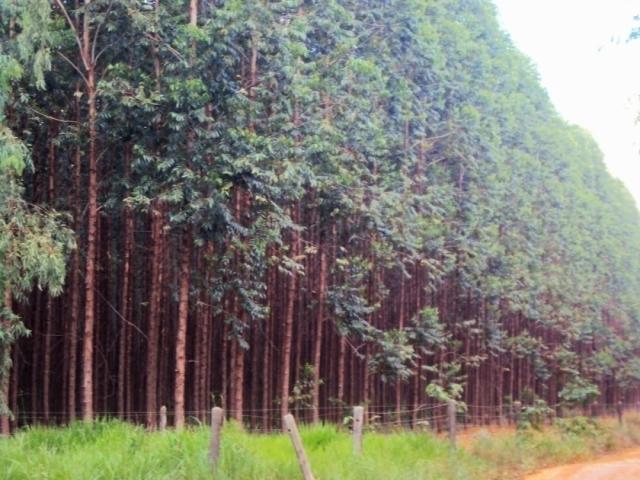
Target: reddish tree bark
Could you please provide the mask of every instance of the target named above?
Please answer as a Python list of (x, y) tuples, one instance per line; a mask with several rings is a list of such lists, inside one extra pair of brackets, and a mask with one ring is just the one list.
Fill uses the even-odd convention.
[(146, 422), (147, 428), (152, 430), (156, 428), (157, 414), (158, 360), (159, 338), (159, 317), (161, 297), (163, 242), (163, 217), (162, 206), (156, 203), (151, 209), (151, 235), (152, 247), (149, 298), (149, 306), (147, 324), (146, 384)]
[(320, 374), (322, 355), (325, 303), (326, 291), (327, 259), (324, 246), (320, 243), (319, 250), (319, 258), (318, 301), (316, 327), (314, 342), (313, 361), (313, 379), (312, 402), (312, 412), (313, 416), (312, 420), (315, 424), (320, 421), (319, 404), (320, 406), (320, 384), (321, 378)]
[[(398, 328), (401, 332), (404, 328), (405, 320), (405, 281), (404, 274), (401, 270), (400, 275), (400, 289), (398, 303)], [(395, 398), (396, 420), (401, 425), (402, 395), (402, 381), (397, 378), (395, 386)]]
[[(44, 347), (43, 378), (43, 418), (45, 423), (49, 425), (50, 417), (50, 403), (51, 405), (50, 393), (52, 346), (52, 339), (54, 332), (54, 300), (52, 296), (48, 294), (47, 298), (46, 323)], [(53, 209), (55, 201), (55, 183), (56, 167), (55, 130), (52, 124), (48, 127), (50, 132), (48, 157), (47, 194), (48, 201)]]
[(118, 415), (122, 418), (126, 418), (126, 406), (128, 379), (130, 372), (129, 358), (127, 355), (131, 341), (131, 334), (129, 310), (129, 300), (131, 261), (131, 253), (133, 246), (133, 216), (130, 208), (126, 204), (124, 208), (123, 231), (124, 238), (123, 253), (121, 297), (120, 306), (120, 331), (118, 361), (117, 400)]
[[(10, 370), (3, 375), (1, 384), (0, 385), (0, 390), (1, 400), (7, 405), (9, 405), (9, 376)], [(10, 435), (10, 420), (8, 415), (0, 415), (0, 434), (5, 435)], [(6, 310), (11, 311), (12, 309), (12, 295), (11, 291), (8, 287), (4, 292), (4, 306)], [(9, 321), (4, 320), (0, 320), (1, 323), (9, 323)]]
[[(70, 421), (74, 421), (76, 416), (77, 360), (77, 352), (80, 299), (80, 270), (81, 266), (80, 253), (82, 240), (80, 235), (81, 215), (81, 150), (79, 145), (75, 150), (73, 170), (73, 203), (72, 207), (73, 213), (74, 230), (76, 234), (76, 247), (73, 251), (71, 265), (71, 292), (68, 333), (68, 349), (64, 353), (68, 358), (67, 386), (68, 390), (67, 403), (67, 409)], [(76, 95), (76, 120), (80, 121), (80, 108), (79, 95)], [(79, 84), (76, 91), (80, 91)]]
[[(244, 380), (245, 358), (245, 349), (240, 345), (239, 341), (234, 339), (235, 353), (233, 376), (233, 382), (234, 386), (233, 391), (233, 418), (242, 424), (243, 418), (244, 392)], [(246, 321), (246, 318), (242, 318), (242, 322)], [(245, 317), (245, 313), (241, 315)]]
[(96, 99), (96, 74), (90, 35), (90, 20), (88, 10), (91, 0), (84, 0), (85, 11), (83, 16), (82, 47), (81, 57), (86, 71), (86, 85), (88, 116), (89, 155), (88, 160), (87, 244), (86, 255), (85, 282), (85, 313), (83, 337), (82, 362), (82, 407), (83, 421), (93, 421), (93, 359), (95, 316), (95, 292), (97, 239), (96, 234), (98, 218), (97, 198), (98, 194), (97, 171), (97, 135), (96, 124), (97, 120)]
[[(282, 341), (282, 356), (281, 405), (280, 409), (282, 426), (285, 431), (284, 418), (289, 411), (289, 404), (291, 368), (291, 357), (295, 300), (297, 292), (297, 286), (298, 276), (296, 272), (290, 272), (287, 290), (286, 306), (284, 324), (284, 331)], [(299, 233), (294, 229), (291, 233), (291, 239), (290, 244), (291, 250), (291, 257), (295, 259), (298, 255), (299, 249)], [(298, 218), (294, 215), (294, 221)]]
[(189, 304), (190, 272), (191, 248), (191, 237), (189, 231), (184, 231), (182, 238), (182, 250), (180, 259), (179, 282), (179, 303), (175, 353), (176, 360), (174, 393), (175, 425), (176, 429), (183, 429), (185, 418), (184, 406), (185, 398), (186, 354), (186, 341)]

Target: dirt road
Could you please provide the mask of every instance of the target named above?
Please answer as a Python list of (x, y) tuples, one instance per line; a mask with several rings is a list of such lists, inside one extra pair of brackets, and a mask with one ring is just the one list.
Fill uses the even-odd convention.
[(640, 448), (636, 448), (618, 453), (599, 457), (593, 461), (564, 466), (545, 470), (531, 476), (527, 477), (527, 480), (640, 480)]

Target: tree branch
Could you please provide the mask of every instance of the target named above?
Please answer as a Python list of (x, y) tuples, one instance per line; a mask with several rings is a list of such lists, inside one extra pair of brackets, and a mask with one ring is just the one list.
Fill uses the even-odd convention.
[(61, 52), (57, 52), (59, 56), (65, 60), (81, 77), (87, 86), (88, 82), (86, 78), (82, 72), (77, 66), (74, 62), (73, 62), (66, 56), (62, 53)]
[[(97, 25), (92, 43), (91, 53), (92, 63), (94, 66), (97, 60), (96, 53), (96, 47), (97, 41), (100, 31), (102, 27), (106, 21), (108, 16), (110, 13), (114, 3), (115, 2), (111, 1), (104, 16), (104, 20)], [(101, 53), (105, 50), (103, 49)]]
[(56, 117), (51, 116), (39, 111), (36, 109), (32, 107), (28, 106), (26, 106), (27, 109), (38, 115), (50, 120), (62, 123), (78, 124), (79, 122), (72, 120), (61, 119)]
[(82, 43), (75, 25), (71, 19), (68, 13), (61, 0), (55, 0), (58, 6), (62, 12), (74, 34), (74, 37), (79, 48), (80, 56), (85, 67), (88, 71), (88, 66), (87, 61), (82, 53), (83, 49)]

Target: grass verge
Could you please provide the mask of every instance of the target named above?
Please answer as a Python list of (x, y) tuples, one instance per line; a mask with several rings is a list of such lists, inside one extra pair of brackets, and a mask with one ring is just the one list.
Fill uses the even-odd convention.
[[(480, 430), (462, 436), (462, 448), (450, 448), (445, 439), (426, 433), (399, 432), (388, 434), (369, 432), (364, 435), (364, 455), (354, 456), (350, 435), (331, 426), (303, 427), (301, 433), (315, 475), (318, 480), (437, 480), (512, 480), (521, 478), (528, 472), (544, 466), (574, 461), (609, 451), (640, 444), (640, 416), (628, 416), (624, 426), (618, 426), (614, 420), (595, 422), (582, 418), (559, 420), (556, 426), (538, 430), (488, 432)], [(207, 455), (209, 433), (207, 428), (196, 428), (178, 432), (147, 433), (142, 428), (115, 421), (100, 421), (90, 425), (77, 423), (65, 428), (36, 427), (23, 430), (11, 438), (0, 440), (0, 479), (65, 479), (117, 480), (124, 479), (184, 479), (195, 480), (212, 478)], [(246, 433), (231, 422), (224, 426), (220, 467), (215, 480), (280, 480), (301, 478), (288, 437), (279, 434), (261, 435)]]

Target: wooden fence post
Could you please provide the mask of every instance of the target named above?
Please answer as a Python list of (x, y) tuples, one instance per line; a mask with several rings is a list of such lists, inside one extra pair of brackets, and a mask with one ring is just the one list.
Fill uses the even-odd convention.
[(164, 431), (166, 429), (167, 423), (167, 411), (166, 406), (162, 406), (160, 410), (159, 429), (160, 431)]
[(220, 436), (224, 417), (222, 408), (218, 407), (213, 407), (211, 415), (211, 432), (210, 455), (210, 459), (214, 472), (216, 470), (219, 458), (220, 448)]
[(448, 402), (448, 431), (450, 443), (455, 447), (456, 441), (456, 401), (451, 398)]
[(551, 409), (551, 410), (548, 415), (549, 425), (555, 425), (556, 415), (555, 409)]
[(284, 418), (284, 423), (292, 443), (304, 478), (304, 480), (314, 480), (310, 465), (306, 455), (298, 429), (294, 418), (292, 414), (287, 414)]
[(519, 426), (521, 418), (522, 407), (522, 403), (520, 401), (517, 401), (513, 402), (513, 411), (514, 419), (516, 426)]
[(622, 401), (618, 401), (617, 406), (617, 411), (618, 421), (621, 426), (623, 423), (623, 414), (624, 412), (623, 403)]
[(501, 405), (499, 405), (497, 414), (498, 414), (499, 425), (502, 427), (506, 426), (508, 422), (506, 417), (505, 414), (504, 407), (501, 403)]
[(363, 426), (364, 408), (361, 406), (355, 406), (353, 409), (353, 446), (355, 454), (362, 454), (362, 432)]

